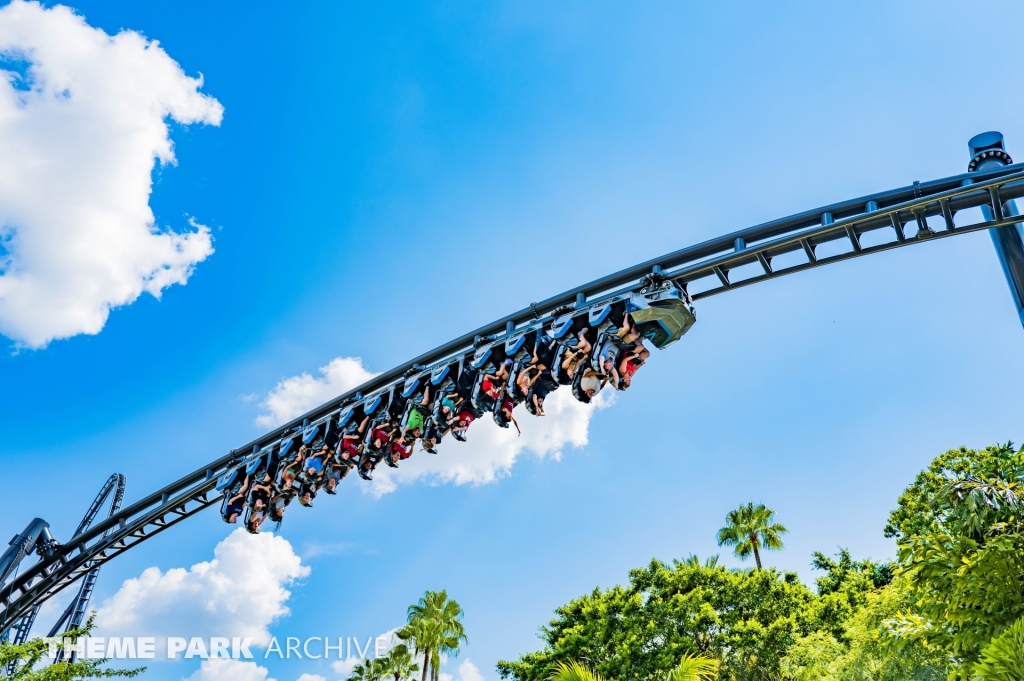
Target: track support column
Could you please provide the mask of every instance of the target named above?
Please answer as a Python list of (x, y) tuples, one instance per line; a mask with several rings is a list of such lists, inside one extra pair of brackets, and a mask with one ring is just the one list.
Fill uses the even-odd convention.
[[(989, 230), (998, 257), (1008, 284), (1019, 318), (1024, 326), (1024, 230), (1021, 223), (1009, 224)], [(968, 144), (971, 157), (969, 171), (982, 170), (1007, 165), (1012, 162), (1004, 147), (1004, 139), (1001, 133), (993, 131), (979, 134), (969, 140)], [(1003, 216), (1020, 216), (1014, 200), (1010, 200), (1001, 205)], [(986, 221), (994, 218), (991, 206), (983, 205), (982, 210)]]

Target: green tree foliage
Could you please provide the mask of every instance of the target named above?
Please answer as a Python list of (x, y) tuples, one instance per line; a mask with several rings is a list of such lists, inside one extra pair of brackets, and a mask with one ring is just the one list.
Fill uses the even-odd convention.
[(796, 638), (817, 626), (812, 604), (817, 598), (790, 573), (783, 575), (774, 570), (731, 571), (723, 567), (706, 567), (678, 561), (672, 568), (653, 560), (646, 568), (630, 571), (630, 586), (595, 591), (556, 610), (556, 617), (540, 633), (546, 644), (544, 651), (526, 654), (517, 661), (497, 663), (500, 676), (518, 681), (546, 681), (558, 664), (581, 660), (606, 678), (618, 681), (639, 680), (659, 681), (687, 655), (700, 654), (721, 661), (723, 677), (740, 681), (778, 678), (780, 661)]
[(577, 661), (558, 663), (548, 678), (548, 681), (604, 681), (602, 676)]
[[(690, 554), (687, 558), (682, 561), (674, 560), (674, 564), (678, 565), (681, 563), (692, 568), (698, 568), (702, 566), (699, 557), (694, 554)], [(703, 564), (704, 567), (711, 568), (718, 567), (720, 556), (716, 554), (707, 558)]]
[[(0, 642), (0, 668), (5, 670), (13, 663), (16, 671), (5, 678), (20, 681), (75, 681), (87, 679), (122, 677), (134, 677), (144, 672), (145, 668), (126, 670), (103, 669), (107, 660), (77, 660), (73, 662), (66, 660), (57, 661), (51, 664), (49, 658), (49, 643), (47, 639), (37, 638), (18, 645), (7, 642)], [(91, 620), (81, 629), (68, 632), (63, 636), (72, 639), (88, 636), (92, 628)]]
[(780, 665), (784, 678), (794, 681), (830, 681), (834, 678), (832, 671), (834, 663), (847, 652), (847, 648), (827, 632), (813, 631), (807, 635), (799, 638), (789, 650)]
[[(824, 629), (813, 632), (797, 640), (781, 663), (784, 677), (793, 681), (943, 681), (949, 670), (949, 658), (944, 651), (931, 648), (919, 638), (906, 636), (896, 625), (902, 615), (913, 607), (909, 588), (904, 580), (898, 579), (888, 584), (863, 592), (863, 604), (853, 610), (843, 626), (842, 635), (838, 637)], [(849, 592), (849, 582), (832, 593)], [(865, 568), (860, 574), (870, 573)]]
[(856, 583), (858, 592), (865, 593), (871, 588), (880, 588), (890, 583), (893, 579), (894, 566), (890, 563), (877, 563), (870, 560), (854, 561), (848, 549), (840, 548), (837, 556), (838, 560), (834, 560), (820, 552), (813, 552), (812, 557), (812, 567), (826, 572), (826, 575), (816, 580), (818, 595), (850, 591), (851, 584)]
[(947, 497), (944, 491), (950, 482), (967, 477), (1012, 480), (1019, 479), (1021, 472), (1020, 454), (1014, 452), (1012, 443), (999, 446), (991, 446), (979, 451), (964, 448), (952, 449), (933, 460), (927, 469), (918, 474), (914, 482), (898, 499), (898, 506), (891, 514), (884, 531), (886, 537), (901, 539), (912, 536), (925, 534), (944, 521), (949, 509), (946, 505)]
[(462, 621), (463, 611), (460, 605), (453, 599), (449, 599), (445, 590), (437, 592), (427, 591), (418, 603), (409, 607), (407, 615), (407, 625), (396, 633), (400, 639), (413, 641), (416, 651), (423, 656), (422, 681), (426, 681), (429, 666), (432, 681), (438, 681), (440, 658), (442, 654), (454, 657), (458, 655), (460, 647), (467, 639)]
[(762, 569), (760, 549), (777, 550), (783, 548), (782, 535), (789, 532), (784, 526), (773, 522), (775, 513), (762, 504), (747, 503), (728, 513), (726, 519), (727, 524), (718, 532), (718, 545), (733, 546), (735, 555), (744, 560), (752, 554), (755, 559), (757, 570)]
[(606, 679), (660, 681), (691, 654), (719, 661), (722, 678), (738, 681), (788, 679), (795, 681), (941, 681), (947, 674), (948, 654), (898, 629), (901, 618), (914, 607), (906, 578), (893, 579), (891, 565), (855, 560), (842, 548), (834, 559), (816, 552), (812, 565), (826, 573), (817, 580), (817, 594), (811, 593), (791, 574), (781, 575), (774, 570), (733, 571), (704, 563), (693, 555), (670, 568), (654, 560), (646, 569), (630, 572), (630, 587), (596, 591), (557, 610), (557, 618), (541, 631), (547, 647), (513, 662), (499, 662), (498, 672), (517, 681), (545, 681), (558, 666), (580, 659)]
[(668, 675), (666, 681), (712, 681), (718, 677), (720, 666), (719, 660), (705, 656), (693, 654), (684, 654), (678, 665)]
[[(670, 673), (692, 654), (717, 660), (721, 678), (733, 681), (1024, 681), (1024, 453), (1009, 443), (980, 450), (955, 449), (938, 456), (901, 496), (884, 532), (897, 540), (899, 558), (896, 564), (854, 560), (845, 548), (833, 557), (814, 552), (812, 566), (823, 571), (813, 594), (792, 575), (761, 569), (760, 549), (781, 547), (785, 528), (775, 523), (771, 509), (747, 503), (730, 513), (718, 537), (720, 545), (732, 546), (742, 559), (753, 554), (758, 569), (734, 572), (718, 565), (716, 557), (703, 563), (693, 555), (668, 567), (655, 560), (647, 568), (631, 571), (629, 586), (595, 591), (556, 610), (556, 618), (540, 631), (545, 649), (497, 666), (502, 677), (516, 681), (547, 681), (551, 673), (576, 660), (613, 681), (677, 681)], [(557, 681), (596, 681), (593, 677)]]
[(1021, 481), (1024, 477), (1024, 455), (1009, 444), (976, 452), (964, 449), (950, 451), (938, 458), (900, 498), (900, 505), (889, 521), (898, 539), (900, 563), (910, 586), (916, 612), (906, 614), (901, 625), (932, 646), (943, 649), (962, 664), (956, 676), (967, 680), (985, 647), (1024, 614), (1024, 521), (1021, 517)]
[(389, 671), (387, 667), (386, 658), (367, 658), (355, 665), (347, 681), (382, 681), (389, 675)]
[(433, 651), (437, 646), (440, 635), (440, 630), (435, 621), (423, 618), (410, 618), (408, 623), (395, 633), (401, 639), (412, 642), (416, 654), (423, 655), (423, 664), (421, 668), (422, 676), (422, 681), (426, 681), (429, 665)]
[(1001, 634), (990, 642), (982, 651), (979, 662), (974, 668), (974, 681), (1018, 681), (1024, 678), (1024, 618), (1020, 618)]
[(385, 675), (389, 676), (393, 676), (395, 681), (403, 681), (412, 677), (420, 669), (414, 660), (413, 656), (406, 645), (400, 644), (391, 649), (384, 659)]
[(818, 551), (812, 554), (812, 568), (825, 571), (825, 575), (816, 580), (816, 589), (819, 597), (811, 606), (814, 612), (814, 618), (823, 632), (840, 643), (847, 643), (846, 624), (859, 608), (865, 606), (869, 593), (892, 581), (892, 566), (886, 563), (880, 564), (870, 560), (854, 561), (848, 550), (840, 548), (835, 560)]
[[(666, 675), (663, 681), (713, 681), (717, 678), (720, 665), (716, 659), (700, 655), (686, 654), (682, 658), (677, 666)], [(546, 681), (604, 681), (603, 676), (577, 661), (557, 663)]]

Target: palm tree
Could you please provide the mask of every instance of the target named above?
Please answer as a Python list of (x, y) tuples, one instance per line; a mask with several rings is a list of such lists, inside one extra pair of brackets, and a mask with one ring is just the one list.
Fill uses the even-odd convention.
[(413, 676), (413, 674), (419, 670), (419, 666), (414, 661), (413, 656), (406, 645), (400, 644), (393, 648), (384, 659), (386, 673), (394, 676), (394, 681), (403, 681)]
[(760, 548), (775, 550), (783, 548), (781, 536), (789, 531), (781, 524), (773, 523), (775, 512), (761, 504), (748, 503), (728, 513), (726, 519), (727, 525), (718, 532), (718, 545), (734, 546), (735, 555), (745, 560), (753, 552), (758, 570), (762, 569)]
[(388, 673), (387, 667), (384, 659), (367, 658), (354, 667), (347, 681), (382, 681)]
[(458, 632), (452, 629), (445, 629), (441, 638), (437, 649), (437, 653), (432, 664), (432, 677), (433, 681), (438, 681), (439, 677), (439, 666), (438, 662), (441, 654), (453, 657), (457, 657), (461, 643), (466, 641), (466, 637), (464, 633)]
[(448, 598), (445, 590), (437, 592), (427, 591), (418, 603), (409, 607), (407, 616), (408, 624), (397, 635), (404, 640), (413, 640), (417, 653), (422, 653), (424, 657), (421, 681), (426, 681), (429, 666), (432, 681), (439, 680), (440, 654), (457, 656), (461, 644), (467, 640), (462, 619), (464, 613), (460, 605), (454, 600)]
[(552, 674), (548, 677), (548, 681), (604, 681), (602, 676), (598, 673), (590, 669), (578, 661), (573, 661), (569, 662), (559, 662)]
[[(674, 560), (674, 562), (677, 566), (685, 566), (685, 567), (697, 569), (702, 567), (699, 557), (695, 554), (691, 554), (683, 561)], [(703, 564), (703, 568), (713, 568), (717, 567), (719, 560), (719, 555), (717, 554), (708, 557)]]
[(416, 654), (423, 654), (422, 681), (426, 681), (426, 677), (432, 653), (437, 644), (439, 637), (439, 629), (432, 620), (423, 618), (410, 618), (408, 624), (395, 633), (401, 640), (412, 641)]
[(666, 681), (711, 681), (718, 676), (719, 666), (719, 661), (715, 659), (696, 654), (685, 654), (676, 668), (668, 674)]

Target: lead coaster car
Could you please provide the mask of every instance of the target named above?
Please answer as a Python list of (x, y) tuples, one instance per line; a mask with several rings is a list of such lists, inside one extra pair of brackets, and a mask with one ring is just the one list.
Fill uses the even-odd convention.
[(695, 312), (690, 298), (686, 291), (673, 281), (668, 280), (658, 284), (644, 287), (637, 293), (631, 294), (628, 303), (628, 309), (642, 337), (647, 338), (657, 349), (664, 349), (681, 338), (696, 321)]

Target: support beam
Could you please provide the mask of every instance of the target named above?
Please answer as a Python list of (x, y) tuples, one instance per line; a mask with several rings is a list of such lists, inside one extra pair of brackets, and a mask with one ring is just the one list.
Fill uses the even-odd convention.
[[(994, 246), (1009, 287), (1020, 321), (1024, 326), (1024, 236), (1023, 225), (1019, 222), (994, 228), (990, 232)], [(977, 135), (968, 142), (971, 159), (969, 171), (983, 171), (996, 169), (1008, 165), (1012, 162), (1005, 150), (1003, 134), (993, 131)], [(1004, 216), (1011, 217), (1020, 215), (1014, 200), (1009, 200), (1004, 203), (997, 188), (991, 188), (990, 193), (991, 204), (982, 205), (981, 209), (986, 220), (1002, 220)]]

